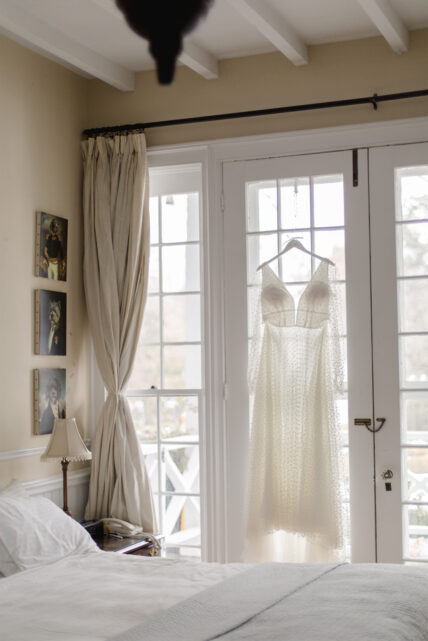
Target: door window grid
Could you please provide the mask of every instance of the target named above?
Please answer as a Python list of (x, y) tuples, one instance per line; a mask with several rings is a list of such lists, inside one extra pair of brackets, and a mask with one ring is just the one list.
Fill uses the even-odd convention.
[(428, 290), (428, 266), (426, 257), (428, 252), (428, 166), (399, 168), (395, 170), (397, 255), (397, 286), (399, 318), (399, 352), (401, 425), (403, 534), (403, 558), (405, 562), (428, 562), (428, 330), (425, 302)]
[[(256, 303), (254, 294), (259, 289), (253, 280), (258, 266), (279, 252), (290, 238), (300, 237), (302, 244), (308, 249), (333, 260), (336, 264), (336, 278), (335, 283), (340, 291), (342, 323), (344, 332), (340, 334), (344, 364), (344, 392), (336, 402), (342, 439), (342, 459), (345, 481), (343, 504), (347, 535), (346, 546), (346, 555), (349, 559), (351, 555), (349, 533), (350, 512), (349, 475), (348, 403), (346, 353), (346, 284), (344, 258), (344, 229), (343, 174), (333, 176), (314, 176), (285, 180), (258, 181), (246, 184), (247, 238), (247, 287), (249, 354), (251, 353), (251, 343)], [(341, 202), (336, 203), (337, 211), (335, 225), (318, 226), (315, 219), (316, 197), (314, 186), (318, 184), (327, 184), (337, 183), (342, 194)], [(307, 225), (296, 224), (288, 227), (283, 226), (283, 193), (282, 184), (294, 182), (293, 188), (294, 194), (298, 194), (299, 188), (306, 185), (308, 193), (304, 207), (297, 205), (297, 217), (304, 218)], [(283, 283), (287, 286), (295, 301), (296, 307), (301, 294), (314, 272), (318, 262), (316, 258), (307, 256), (309, 270), (306, 280), (284, 280), (284, 270), (283, 260), (272, 261), (270, 265)], [(341, 242), (337, 243), (333, 254), (320, 249), (319, 235), (323, 233), (341, 234)], [(270, 204), (265, 220), (263, 220), (263, 199), (266, 207), (268, 203), (257, 194), (258, 188), (262, 189), (267, 185), (270, 192)], [(324, 202), (321, 208), (325, 210), (324, 219), (328, 214), (328, 203)], [(301, 253), (296, 249), (285, 256), (293, 255), (293, 259)], [(266, 238), (270, 238), (270, 242), (263, 250), (262, 243)], [(251, 415), (252, 399), (250, 399), (250, 424), (252, 419)]]
[[(149, 286), (146, 310), (152, 305), (152, 318), (145, 314), (139, 345), (140, 363), (136, 362), (127, 391), (128, 400), (140, 438), (153, 491), (160, 530), (165, 536), (166, 556), (201, 558), (199, 463), (199, 427), (201, 423), (201, 289), (187, 286), (188, 282), (199, 285), (199, 240), (193, 240), (199, 236), (199, 193), (179, 194), (178, 199), (187, 198), (187, 208), (192, 210), (187, 218), (187, 235), (193, 239), (174, 242), (171, 216), (168, 217), (168, 239), (163, 243), (163, 212), (166, 205), (174, 203), (175, 196), (150, 197), (150, 208), (152, 235)], [(181, 288), (166, 287), (165, 271), (174, 267), (164, 250), (171, 247), (183, 249), (185, 259), (193, 252), (190, 278), (188, 278), (189, 266), (186, 260)], [(185, 320), (183, 340), (167, 340), (172, 337), (164, 334), (168, 321), (164, 308), (174, 297), (176, 306), (182, 297)], [(145, 379), (138, 376), (138, 369), (147, 365), (148, 349), (156, 350), (156, 358), (159, 371)], [(165, 410), (169, 403), (171, 415), (177, 412), (175, 429), (165, 429), (166, 423), (173, 420)], [(183, 347), (186, 352), (182, 361), (171, 350)], [(183, 370), (174, 376), (168, 369)], [(183, 219), (176, 231), (182, 234)], [(153, 335), (144, 332), (149, 324)], [(170, 385), (176, 381), (185, 383), (179, 386)], [(170, 323), (173, 332), (175, 323)], [(196, 250), (198, 261), (194, 260)], [(193, 296), (192, 305), (188, 299)]]

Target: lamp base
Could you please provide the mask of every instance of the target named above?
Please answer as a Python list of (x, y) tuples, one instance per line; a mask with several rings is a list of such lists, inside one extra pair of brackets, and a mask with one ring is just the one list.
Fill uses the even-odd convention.
[(70, 516), (71, 516), (71, 514), (68, 507), (68, 501), (67, 478), (67, 473), (69, 462), (70, 461), (64, 458), (61, 461), (62, 468), (63, 474), (63, 511)]

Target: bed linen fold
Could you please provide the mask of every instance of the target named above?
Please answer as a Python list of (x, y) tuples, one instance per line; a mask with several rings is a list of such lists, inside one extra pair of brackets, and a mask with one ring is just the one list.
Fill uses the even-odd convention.
[(410, 567), (399, 565), (354, 565), (318, 566), (279, 564), (264, 564), (225, 581), (194, 596), (149, 619), (127, 632), (114, 637), (114, 641), (209, 641), (213, 639), (224, 641), (428, 641), (428, 572), (426, 567)]
[(242, 626), (256, 616), (289, 597), (326, 574), (330, 573), (340, 565), (262, 563), (247, 570), (240, 574), (202, 591), (198, 594), (177, 604), (161, 613), (149, 618), (134, 628), (113, 638), (112, 641), (209, 641)]

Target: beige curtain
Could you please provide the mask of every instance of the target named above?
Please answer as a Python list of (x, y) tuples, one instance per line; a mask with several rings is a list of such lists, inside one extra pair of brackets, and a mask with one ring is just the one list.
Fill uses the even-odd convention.
[(149, 193), (145, 138), (142, 133), (111, 138), (98, 137), (83, 142), (84, 176), (83, 200), (84, 218), (84, 282), (89, 321), (97, 362), (108, 394), (97, 427), (92, 446), (92, 463), (88, 502), (85, 517), (89, 519), (113, 516), (141, 526), (148, 532), (155, 532), (157, 528), (151, 489), (143, 457), (126, 398), (123, 392), (132, 369), (146, 300), (149, 262), (149, 218), (148, 199)]

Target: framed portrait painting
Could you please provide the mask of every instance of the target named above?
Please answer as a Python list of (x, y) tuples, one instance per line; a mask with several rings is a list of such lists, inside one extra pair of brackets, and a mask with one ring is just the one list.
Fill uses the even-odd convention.
[(34, 369), (34, 431), (36, 435), (51, 434), (52, 432), (55, 418), (66, 418), (66, 370), (57, 368), (47, 369)]
[(35, 295), (35, 353), (43, 355), (66, 355), (66, 337), (67, 297), (67, 293), (48, 290), (36, 290)]
[(36, 255), (35, 275), (55, 280), (67, 281), (67, 256), (68, 222), (66, 219), (43, 212), (37, 212), (36, 217)]

